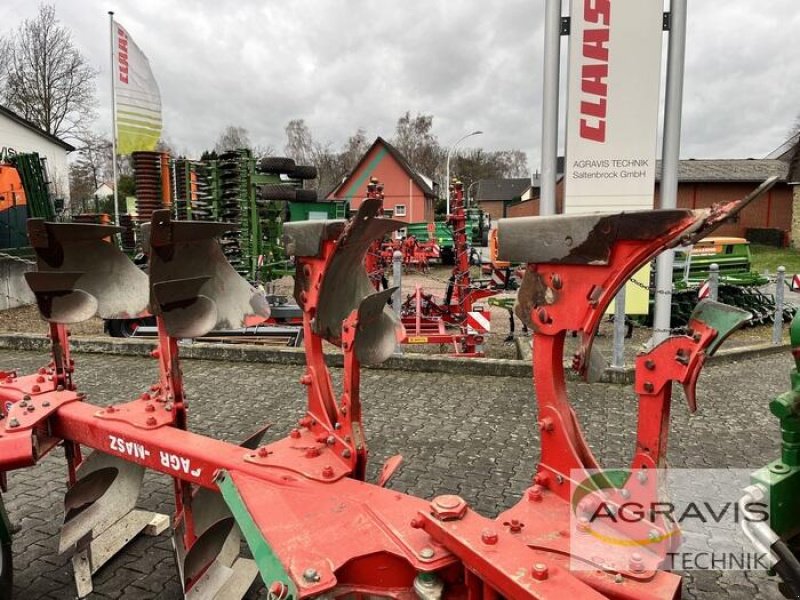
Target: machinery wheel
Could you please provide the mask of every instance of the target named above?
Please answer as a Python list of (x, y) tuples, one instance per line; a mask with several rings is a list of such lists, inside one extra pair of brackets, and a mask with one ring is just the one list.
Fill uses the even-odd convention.
[(317, 202), (318, 198), (316, 190), (297, 189), (295, 198), (297, 202)]
[(283, 173), (289, 173), (295, 170), (296, 166), (293, 159), (285, 157), (264, 157), (259, 164), (259, 170), (263, 172), (280, 174)]
[(11, 600), (12, 596), (13, 580), (12, 549), (10, 543), (4, 543), (0, 549), (0, 600)]
[(440, 253), (441, 261), (442, 265), (451, 265), (455, 264), (455, 254), (452, 248), (442, 248)]
[(288, 173), (289, 177), (296, 179), (305, 180), (315, 179), (318, 175), (317, 168), (312, 166), (297, 165), (293, 170)]
[(123, 338), (127, 338), (132, 337), (139, 326), (143, 324), (141, 320), (135, 319), (112, 319), (108, 321), (108, 332), (112, 337)]
[(295, 201), (297, 200), (296, 188), (287, 185), (264, 185), (259, 188), (259, 197), (264, 200)]

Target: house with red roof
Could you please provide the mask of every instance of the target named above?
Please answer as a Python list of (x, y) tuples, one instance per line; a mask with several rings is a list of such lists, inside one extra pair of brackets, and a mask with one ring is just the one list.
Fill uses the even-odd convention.
[(393, 146), (382, 137), (378, 137), (351, 172), (325, 197), (329, 200), (348, 200), (352, 210), (357, 210), (362, 200), (366, 197), (367, 185), (372, 177), (377, 178), (384, 186), (384, 215), (409, 223), (420, 222), (433, 222), (436, 195), (432, 181), (414, 170), (403, 155)]

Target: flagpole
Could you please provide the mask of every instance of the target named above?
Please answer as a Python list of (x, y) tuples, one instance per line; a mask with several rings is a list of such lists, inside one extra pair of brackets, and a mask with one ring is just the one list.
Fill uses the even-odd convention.
[(111, 86), (112, 108), (112, 167), (113, 189), (114, 217), (116, 226), (120, 226), (120, 215), (118, 199), (117, 170), (117, 136), (116, 83), (115, 44), (113, 11), (108, 11), (109, 16), (110, 32), (111, 66)]

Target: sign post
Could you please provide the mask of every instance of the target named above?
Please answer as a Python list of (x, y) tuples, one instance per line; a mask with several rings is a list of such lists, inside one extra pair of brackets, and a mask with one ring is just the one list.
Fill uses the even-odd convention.
[(567, 137), (565, 175), (565, 213), (570, 214), (645, 209), (653, 208), (662, 51), (663, 0), (624, 0), (588, 2), (571, 0), (567, 112)]
[[(661, 73), (663, 16), (663, 0), (598, 0), (594, 2), (571, 0), (567, 111), (564, 213), (569, 214), (646, 210), (654, 208), (655, 170)], [(649, 309), (649, 268), (636, 275), (641, 285), (627, 285), (625, 297), (629, 314), (646, 313)], [(622, 353), (622, 327), (615, 327), (615, 361), (621, 361)], [(619, 313), (624, 308), (616, 307), (616, 318), (624, 322)]]
[[(687, 12), (687, 0), (671, 0), (670, 9), (670, 27), (667, 69), (663, 148), (662, 155), (662, 174), (660, 188), (661, 208), (677, 208), (678, 167), (680, 155), (680, 146)], [(667, 250), (657, 257), (656, 270), (656, 290), (654, 312), (653, 341), (658, 344), (669, 336), (672, 302), (672, 280), (674, 256), (674, 250)]]

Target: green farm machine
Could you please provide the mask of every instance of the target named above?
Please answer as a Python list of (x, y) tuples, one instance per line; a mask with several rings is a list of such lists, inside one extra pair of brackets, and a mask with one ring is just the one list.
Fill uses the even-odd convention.
[[(718, 301), (744, 309), (751, 313), (750, 325), (765, 324), (774, 320), (776, 307), (774, 294), (763, 291), (763, 287), (770, 282), (768, 278), (752, 270), (752, 262), (749, 242), (745, 238), (729, 237), (712, 237), (701, 240), (693, 246), (676, 250), (673, 274), (674, 288), (672, 298), (672, 327), (685, 326), (704, 291), (703, 286), (709, 279), (712, 265), (716, 264), (718, 268)], [(783, 308), (783, 319), (790, 321), (796, 309), (788, 305)]]
[[(800, 598), (800, 563), (797, 558), (800, 548), (800, 512), (797, 507), (800, 496), (800, 313), (793, 318), (790, 328), (791, 351), (795, 363), (790, 375), (791, 389), (773, 399), (769, 404), (770, 412), (779, 420), (781, 436), (781, 456), (751, 474), (751, 484), (739, 502), (743, 514), (742, 525), (748, 538), (767, 559), (769, 567), (779, 575), (783, 581), (780, 585), (781, 591), (786, 598)], [(769, 523), (754, 517), (746, 509), (752, 505), (767, 505), (769, 509)]]
[[(434, 241), (438, 247), (442, 264), (451, 265), (455, 263), (456, 255), (452, 229), (445, 219), (434, 223), (422, 222), (411, 223), (406, 226), (406, 235), (412, 235), (420, 242)], [(488, 230), (484, 223), (484, 212), (478, 208), (470, 208), (466, 211), (466, 229), (469, 241), (472, 246), (487, 246)]]
[(283, 222), (313, 219), (347, 218), (348, 203), (340, 202), (318, 202), (316, 191), (303, 189), (303, 181), (316, 178), (315, 167), (295, 165), (293, 159), (278, 157), (255, 158), (247, 149), (226, 152), (208, 160), (193, 161), (182, 159), (172, 161), (174, 189), (173, 215), (178, 218), (192, 220), (217, 220), (238, 224), (238, 230), (223, 236), (222, 242), (227, 258), (238, 272), (252, 281), (268, 282), (291, 272), (281, 240)]
[[(240, 275), (255, 285), (265, 285), (294, 272), (294, 268), (285, 251), (282, 240), (283, 223), (292, 221), (336, 219), (348, 217), (349, 204), (345, 202), (318, 202), (316, 191), (303, 188), (304, 181), (316, 178), (317, 173), (314, 167), (296, 165), (292, 159), (280, 157), (255, 158), (250, 150), (242, 149), (204, 157), (200, 160), (172, 159), (164, 152), (135, 152), (133, 158), (138, 224), (150, 221), (155, 210), (168, 208), (173, 218), (191, 221), (215, 221), (234, 224), (235, 228), (222, 234), (219, 242), (226, 259)], [(155, 320), (148, 317), (141, 319), (111, 319), (106, 321), (106, 329), (112, 336), (119, 337), (155, 335)], [(292, 327), (297, 323), (301, 313), (298, 307), (285, 296), (274, 294), (268, 288), (268, 299), (273, 308), (270, 325)], [(296, 345), (300, 338), (288, 331), (250, 330), (238, 332), (216, 332), (225, 336), (288, 336), (289, 345)]]
[(25, 254), (30, 252), (25, 229), (25, 223), (28, 218), (43, 218), (54, 221), (57, 209), (63, 208), (63, 201), (53, 200), (50, 182), (47, 174), (46, 161), (37, 153), (19, 153), (0, 160), (0, 248), (6, 254)]

